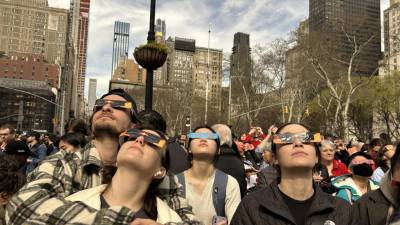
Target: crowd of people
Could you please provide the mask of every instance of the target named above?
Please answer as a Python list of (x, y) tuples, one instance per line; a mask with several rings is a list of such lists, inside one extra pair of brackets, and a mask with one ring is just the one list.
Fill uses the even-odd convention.
[(366, 143), (359, 141), (344, 142), (341, 138), (313, 132), (305, 125), (294, 123), (285, 124), (278, 127), (273, 125), (265, 132), (259, 127), (252, 127), (248, 133), (236, 136), (226, 124), (204, 125), (197, 127), (187, 135), (168, 137), (166, 133), (167, 125), (161, 114), (152, 110), (137, 111), (135, 99), (120, 88), (109, 92), (96, 101), (90, 121), (74, 120), (67, 124), (66, 134), (60, 137), (50, 134), (40, 134), (34, 131), (20, 133), (7, 123), (0, 126), (0, 224), (119, 224), (148, 225), (166, 224), (243, 225), (315, 224), (328, 225), (400, 225), (400, 145), (385, 142), (376, 138)]

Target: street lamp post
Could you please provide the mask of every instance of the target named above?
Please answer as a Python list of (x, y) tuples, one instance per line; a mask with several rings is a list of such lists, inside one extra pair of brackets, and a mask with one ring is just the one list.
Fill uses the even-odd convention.
[[(147, 69), (146, 80), (145, 100), (145, 108), (146, 110), (150, 110), (152, 109), (153, 89), (153, 76), (154, 70), (152, 69)], [(151, 0), (150, 19), (150, 23), (149, 27), (148, 38), (147, 36), (148, 43), (156, 41), (155, 40), (155, 32), (154, 28), (155, 22), (155, 14), (156, 0)]]

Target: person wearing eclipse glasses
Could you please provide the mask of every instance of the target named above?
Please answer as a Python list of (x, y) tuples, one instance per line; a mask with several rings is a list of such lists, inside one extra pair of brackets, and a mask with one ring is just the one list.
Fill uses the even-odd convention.
[[(139, 122), (135, 100), (122, 89), (115, 89), (110, 91), (95, 102), (93, 113), (90, 121), (92, 133), (92, 139), (81, 152), (71, 153), (60, 151), (43, 161), (28, 177), (28, 183), (17, 193), (13, 197), (7, 208), (6, 220), (10, 224), (56, 224), (60, 221), (67, 224), (74, 220), (81, 210), (94, 218), (93, 224), (118, 224), (149, 225), (160, 224), (153, 220), (139, 218), (132, 221), (131, 209), (124, 207), (110, 207), (98, 211), (78, 202), (67, 201), (65, 198), (79, 191), (100, 186), (106, 177), (109, 168), (115, 168), (119, 146), (119, 136), (122, 132), (135, 127)], [(179, 183), (175, 182), (175, 176), (168, 174), (158, 188), (160, 198), (167, 202), (170, 207), (175, 210), (186, 224), (201, 224), (196, 221), (186, 200), (180, 196), (178, 191)]]
[(379, 187), (377, 183), (371, 179), (370, 179), (373, 173), (374, 162), (371, 157), (367, 154), (362, 152), (358, 152), (351, 155), (349, 159), (349, 169), (351, 173), (350, 175), (344, 175), (337, 177), (332, 180), (332, 184), (337, 190), (336, 196), (341, 198), (347, 201), (352, 204), (356, 201), (363, 195), (369, 191), (378, 189)]
[(395, 152), (391, 159), (391, 166), (388, 172), (382, 177), (379, 189), (367, 193), (360, 198), (353, 206), (354, 217), (359, 221), (359, 224), (368, 225), (373, 225), (400, 224), (400, 176), (400, 145), (397, 145)]
[(189, 140), (188, 147), (188, 156), (190, 164), (190, 168), (177, 175), (179, 180), (183, 187), (183, 194), (193, 208), (194, 215), (201, 220), (204, 225), (225, 225), (233, 222), (232, 217), (241, 199), (239, 185), (235, 178), (215, 168), (215, 164), (218, 158), (219, 153), (220, 140), (218, 134), (211, 128), (207, 126), (201, 126), (196, 128), (193, 132), (188, 135)]
[[(156, 220), (158, 223), (177, 222), (183, 222), (176, 212), (169, 208), (167, 204), (157, 197), (157, 188), (168, 171), (168, 160), (166, 152), (167, 146), (167, 141), (164, 134), (160, 131), (141, 127), (141, 128), (128, 130), (120, 134), (119, 141), (120, 146), (116, 160), (117, 166), (116, 170), (112, 171), (113, 176), (111, 181), (105, 181), (108, 183), (89, 189), (83, 190), (67, 197), (66, 199), (72, 201), (79, 201), (97, 210), (118, 206), (125, 206), (131, 210), (132, 221), (136, 218), (140, 218)], [(85, 224), (93, 224), (95, 217), (87, 215), (85, 211), (82, 211), (73, 219)]]
[(322, 191), (318, 185), (313, 182), (313, 169), (318, 161), (318, 144), (321, 140), (320, 134), (311, 132), (304, 125), (289, 123), (280, 127), (272, 138), (272, 150), (275, 155), (277, 160), (280, 177), (268, 186), (257, 190), (249, 194), (243, 199), (233, 217), (231, 225), (260, 225), (293, 224), (300, 225), (311, 224), (342, 225), (353, 224), (350, 204), (339, 198), (330, 195)]

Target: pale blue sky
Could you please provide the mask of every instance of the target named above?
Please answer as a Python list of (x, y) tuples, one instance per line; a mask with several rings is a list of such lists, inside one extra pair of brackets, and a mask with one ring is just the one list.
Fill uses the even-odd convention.
[[(167, 36), (174, 36), (196, 39), (196, 46), (207, 46), (208, 23), (212, 23), (211, 48), (223, 49), (224, 53), (230, 53), (233, 43), (233, 35), (237, 32), (249, 33), (251, 45), (260, 44), (265, 44), (278, 37), (286, 37), (288, 33), (296, 28), (299, 22), (308, 17), (308, 0), (158, 0), (156, 11), (156, 18), (166, 19), (167, 28)], [(149, 14), (150, 0), (92, 0), (90, 14), (87, 78), (98, 78), (98, 84), (97, 91), (98, 95), (106, 92), (111, 74), (111, 59), (114, 21), (119, 20), (131, 23), (130, 48), (129, 57), (133, 57), (132, 53), (135, 47), (146, 42), (149, 23)], [(50, 5), (56, 7), (69, 8), (69, 0), (49, 0)], [(382, 9), (387, 9), (389, 0), (382, 0)], [(87, 79), (85, 92), (87, 93), (88, 79)]]

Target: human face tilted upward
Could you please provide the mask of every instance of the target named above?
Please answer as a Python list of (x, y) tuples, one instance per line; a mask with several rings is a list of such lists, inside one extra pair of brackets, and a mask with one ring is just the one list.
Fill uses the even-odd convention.
[(120, 135), (120, 144), (121, 146), (117, 158), (117, 163), (118, 167), (122, 167), (127, 168), (131, 170), (140, 171), (142, 175), (150, 178), (158, 171), (163, 168), (162, 163), (162, 158), (165, 153), (167, 145), (165, 138), (160, 136), (157, 132), (150, 130), (140, 130), (132, 129), (125, 132)]
[[(210, 138), (192, 138), (193, 140), (191, 140), (189, 148), (192, 154), (194, 159), (202, 159), (213, 160), (218, 152), (217, 151), (218, 148), (216, 140), (213, 138), (211, 136), (217, 135), (210, 130), (206, 128), (201, 128), (196, 130), (194, 134), (206, 134), (205, 136), (209, 135), (210, 137)], [(191, 138), (190, 135), (189, 134), (189, 138)]]
[(93, 115), (92, 122), (92, 127), (93, 133), (95, 137), (111, 135), (116, 137), (123, 131), (127, 129), (132, 126), (131, 116), (130, 114), (130, 110), (125, 108), (112, 108), (112, 101), (122, 101), (127, 102), (123, 97), (116, 95), (110, 95), (105, 97), (104, 96), (105, 104), (101, 107), (95, 108), (95, 111)]
[[(285, 144), (277, 144), (276, 158), (282, 171), (286, 169), (301, 169), (312, 170), (317, 162), (318, 162), (318, 158), (316, 153), (316, 149), (313, 143), (303, 143), (300, 138), (294, 138), (293, 143)], [(286, 126), (279, 131), (279, 134), (286, 134), (290, 135), (295, 134), (302, 134), (309, 131), (304, 127), (300, 125), (296, 124), (291, 124)]]

